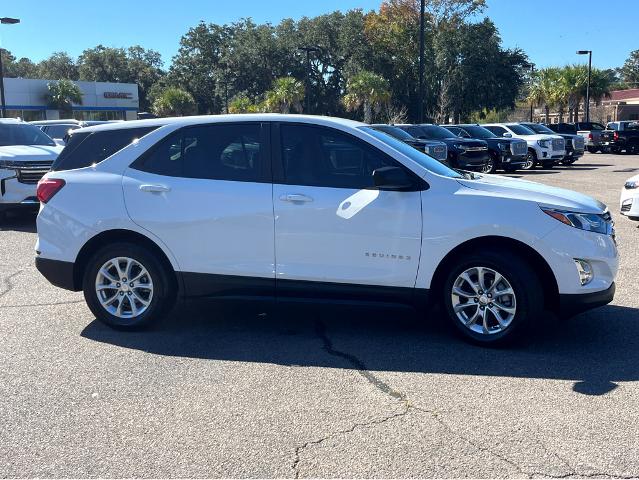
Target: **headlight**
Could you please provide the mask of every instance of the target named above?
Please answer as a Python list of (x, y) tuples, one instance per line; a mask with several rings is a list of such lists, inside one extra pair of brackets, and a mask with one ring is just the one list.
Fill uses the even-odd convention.
[(509, 145), (505, 143), (499, 143), (498, 145), (500, 150), (504, 151), (509, 150)]
[(639, 180), (635, 181), (629, 181), (625, 183), (624, 188), (627, 189), (634, 189), (639, 188)]
[(550, 140), (546, 139), (544, 140), (538, 140), (537, 143), (540, 147), (544, 148), (548, 148), (550, 146), (551, 142)]
[(602, 214), (590, 214), (580, 213), (550, 209), (542, 209), (543, 212), (565, 224), (579, 229), (604, 234), (612, 234), (612, 222), (608, 222)]

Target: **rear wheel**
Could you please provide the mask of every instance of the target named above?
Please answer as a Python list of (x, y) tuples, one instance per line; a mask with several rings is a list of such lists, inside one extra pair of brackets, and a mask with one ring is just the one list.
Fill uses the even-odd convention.
[(88, 262), (83, 281), (84, 296), (89, 307), (98, 320), (114, 328), (128, 330), (137, 329), (148, 325), (158, 320), (172, 308), (175, 299), (166, 269), (148, 250), (130, 243), (118, 243), (101, 248)]
[(521, 166), (522, 170), (531, 170), (535, 167), (537, 160), (536, 154), (534, 150), (530, 149), (529, 149), (527, 154), (526, 157), (526, 162)]
[(526, 332), (543, 311), (543, 295), (538, 277), (527, 263), (518, 256), (507, 252), (490, 251), (464, 255), (450, 271), (444, 284), (444, 302), (449, 319), (457, 330), (466, 340), (483, 345), (497, 345), (509, 343)]
[(593, 154), (597, 152), (598, 150), (598, 148), (593, 146), (587, 146), (586, 149), (589, 153), (593, 153)]

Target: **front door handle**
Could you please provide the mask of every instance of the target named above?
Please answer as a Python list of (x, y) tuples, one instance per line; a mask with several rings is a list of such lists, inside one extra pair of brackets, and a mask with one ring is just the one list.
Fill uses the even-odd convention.
[(312, 198), (306, 195), (302, 194), (283, 194), (278, 198), (282, 201), (296, 203), (306, 203), (311, 202), (314, 200)]
[(156, 184), (144, 184), (139, 187), (140, 191), (155, 193), (169, 192), (171, 190), (170, 187), (164, 185)]

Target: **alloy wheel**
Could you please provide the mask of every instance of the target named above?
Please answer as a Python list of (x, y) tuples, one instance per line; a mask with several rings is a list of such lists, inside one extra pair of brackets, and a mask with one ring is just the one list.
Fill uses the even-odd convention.
[(526, 161), (522, 167), (523, 170), (529, 170), (533, 168), (535, 164), (535, 160), (534, 155), (530, 152), (528, 152), (526, 156)]
[(479, 266), (467, 269), (458, 276), (452, 286), (451, 297), (453, 310), (458, 320), (467, 328), (476, 334), (485, 335), (490, 335), (502, 332), (509, 327), (516, 315), (516, 298), (515, 293), (509, 281), (502, 274), (491, 268)]
[(152, 278), (147, 269), (137, 260), (127, 257), (117, 257), (106, 261), (98, 271), (95, 283), (95, 292), (102, 307), (110, 314), (119, 318), (132, 319), (141, 315), (148, 309), (153, 298), (154, 291)]

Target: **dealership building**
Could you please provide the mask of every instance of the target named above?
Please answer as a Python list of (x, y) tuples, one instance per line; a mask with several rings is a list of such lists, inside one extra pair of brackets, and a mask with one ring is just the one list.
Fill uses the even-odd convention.
[[(72, 117), (79, 120), (136, 120), (139, 107), (138, 89), (137, 84), (123, 83), (75, 81), (82, 93), (82, 105), (72, 105)], [(56, 108), (47, 104), (46, 96), (48, 92), (47, 86), (53, 80), (16, 78), (5, 78), (4, 82), (7, 117), (18, 117), (27, 121), (60, 119), (60, 112)]]

